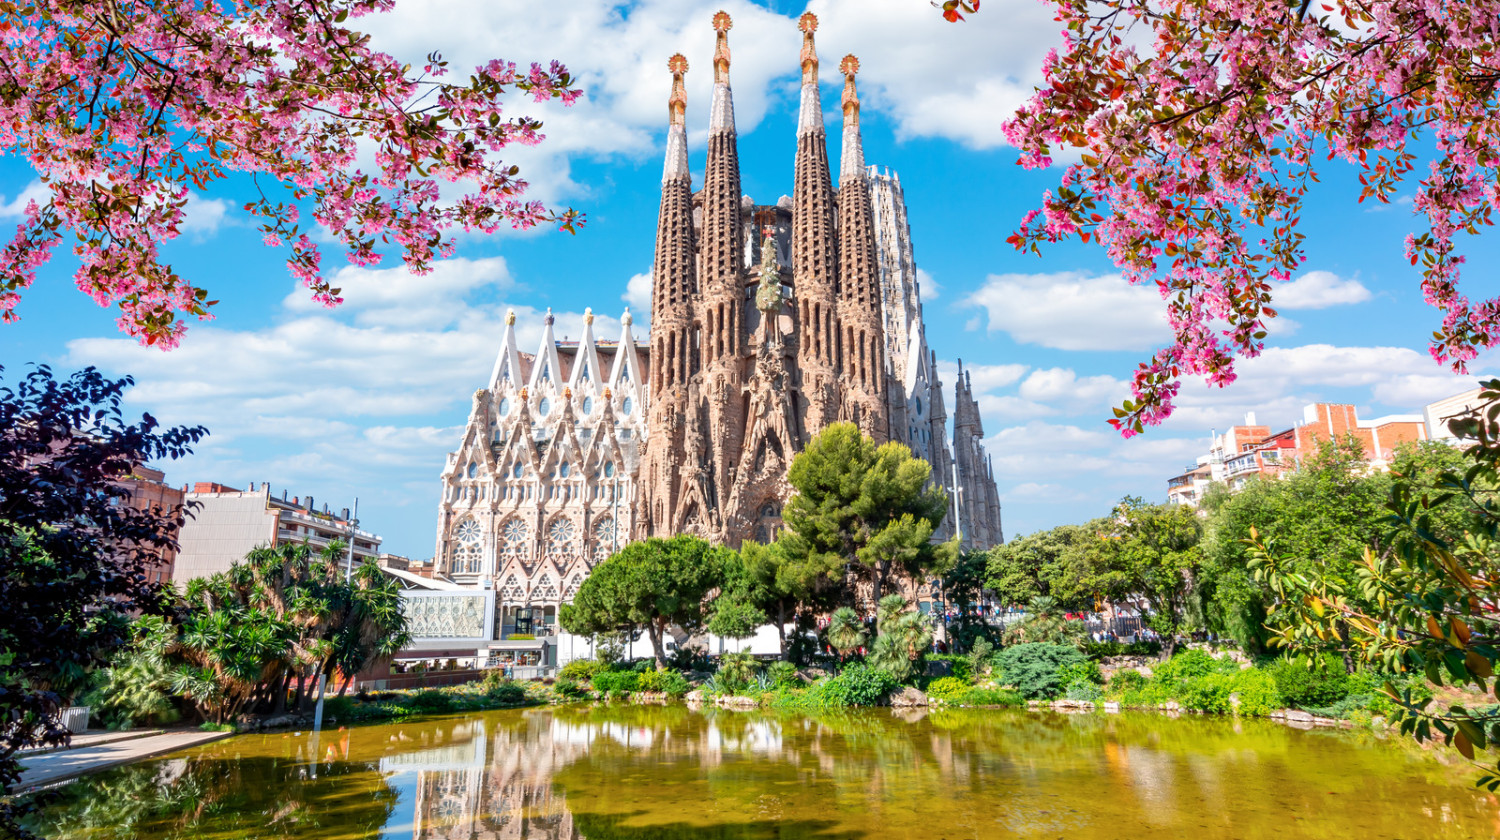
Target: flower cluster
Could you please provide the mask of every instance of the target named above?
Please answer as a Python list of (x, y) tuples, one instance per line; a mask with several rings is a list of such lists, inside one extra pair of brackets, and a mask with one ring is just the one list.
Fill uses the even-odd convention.
[(1500, 200), (1499, 0), (1137, 0), (1043, 0), (1055, 6), (1064, 30), (1065, 47), (1045, 60), (1045, 83), (1008, 123), (1005, 131), (1027, 167), (1049, 166), (1055, 149), (1074, 149), (1080, 157), (1009, 240), (1021, 250), (1068, 238), (1099, 242), (1131, 282), (1158, 286), (1175, 338), (1134, 372), (1133, 398), (1116, 409), (1112, 424), (1128, 437), (1169, 416), (1182, 377), (1192, 375), (1222, 386), (1234, 380), (1234, 361), (1261, 351), (1277, 282), (1286, 280), (1306, 259), (1299, 219), (1305, 194), (1318, 179), (1317, 163), (1341, 157), (1358, 169), (1363, 199), (1387, 202), (1417, 165), (1417, 150), (1434, 150), (1426, 175), (1415, 184), (1414, 206), (1427, 229), (1407, 239), (1405, 255), (1422, 269), (1425, 298), (1445, 315), (1430, 347), (1433, 357), (1461, 372), (1479, 349), (1500, 342), (1500, 297), (1474, 304), (1458, 289), (1462, 259), (1454, 237), (1490, 225)]
[[(66, 233), (74, 236), (78, 287), (102, 305), (120, 308), (120, 329), (150, 345), (174, 347), (186, 327), (182, 316), (211, 317), (208, 293), (161, 262), (159, 246), (180, 234), (190, 193), (239, 171), (255, 178), (260, 198), (243, 206), (258, 219), (267, 245), (287, 247), (289, 270), (328, 306), (341, 300), (322, 272), (320, 251), (300, 217), (298, 204), (311, 203), (311, 220), (344, 245), (352, 264), (375, 265), (379, 246), (396, 246), (412, 271), (426, 272), (434, 259), (452, 254), (454, 229), (491, 232), (506, 224), (524, 228), (549, 221), (571, 231), (582, 219), (571, 210), (557, 215), (524, 198), (526, 182), (498, 156), (509, 143), (534, 144), (542, 139), (538, 120), (504, 113), (501, 96), (515, 90), (541, 102), (556, 98), (569, 105), (580, 95), (564, 66), (490, 61), (460, 83), (448, 82), (446, 62), (434, 53), (420, 72), (369, 46), (369, 36), (345, 27), (346, 20), (390, 9), (395, 0), (242, 0), (225, 4), (183, 0), (3, 0), (0, 4), (0, 150), (26, 157), (49, 192), (47, 202), (29, 207), (12, 240), (0, 253), (0, 318), (13, 321), (18, 300)], [(461, 184), (459, 198), (440, 196), (440, 182)], [(285, 192), (267, 196), (271, 181)]]

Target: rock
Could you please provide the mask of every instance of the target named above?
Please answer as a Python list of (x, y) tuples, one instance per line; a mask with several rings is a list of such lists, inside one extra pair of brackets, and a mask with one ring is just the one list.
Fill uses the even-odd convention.
[(696, 689), (687, 693), (684, 697), (685, 702), (691, 703), (700, 704), (705, 702), (705, 692), (701, 689)]
[(716, 702), (718, 706), (732, 708), (754, 708), (759, 706), (759, 700), (755, 698), (744, 696), (724, 696), (718, 698)]
[(1228, 699), (1232, 712), (1237, 715), (1242, 702), (1240, 693), (1231, 693)]
[(1176, 700), (1166, 702), (1162, 707), (1164, 711), (1171, 712), (1180, 712), (1182, 707)]
[(1121, 709), (1120, 703), (1113, 701), (1105, 701), (1102, 705), (1104, 711), (1108, 713), (1119, 713)]
[(1306, 723), (1311, 723), (1315, 721), (1315, 716), (1305, 711), (1293, 709), (1288, 709), (1283, 712), (1283, 718), (1291, 722)]
[(889, 702), (892, 707), (925, 707), (929, 705), (928, 695), (913, 687), (907, 686), (891, 694)]

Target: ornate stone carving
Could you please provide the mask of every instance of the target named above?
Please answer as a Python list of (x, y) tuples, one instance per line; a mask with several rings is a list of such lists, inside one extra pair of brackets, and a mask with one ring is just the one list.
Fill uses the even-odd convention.
[(443, 638), (464, 639), (481, 638), (485, 632), (485, 617), (486, 599), (483, 595), (467, 594), (445, 594), (402, 599), (401, 603), (408, 622), (409, 630), (414, 637), (426, 639), (439, 639)]

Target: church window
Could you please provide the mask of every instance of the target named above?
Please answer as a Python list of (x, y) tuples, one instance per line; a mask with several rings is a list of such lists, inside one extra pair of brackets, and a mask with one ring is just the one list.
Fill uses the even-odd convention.
[(499, 415), (502, 417), (508, 416), (510, 409), (510, 401), (508, 397), (502, 397), (499, 404), (498, 411)]
[(559, 517), (552, 522), (548, 529), (546, 547), (549, 556), (558, 557), (575, 553), (577, 532), (574, 523), (566, 517)]
[(593, 529), (594, 545), (593, 557), (595, 562), (601, 562), (609, 557), (616, 548), (616, 541), (615, 520), (610, 517), (603, 517), (596, 522)]
[(613, 462), (606, 462), (604, 465), (603, 472), (605, 477), (613, 477), (615, 473), (615, 467)]
[(544, 363), (541, 372), (540, 381), (545, 381), (550, 379), (550, 366), (548, 363)]
[(570, 464), (565, 461), (559, 464), (558, 469), (558, 473), (559, 477), (565, 478), (569, 476), (570, 470)]
[(587, 415), (591, 414), (593, 410), (593, 402), (591, 397), (585, 397), (582, 404), (582, 409), (584, 414)]
[(633, 399), (627, 396), (622, 402), (621, 410), (623, 415), (627, 416), (631, 415), (633, 408)]
[(480, 571), (481, 555), (481, 528), (474, 519), (466, 519), (455, 529), (454, 536), (456, 545), (453, 551), (452, 573), (460, 574), (476, 574)]
[(922, 414), (923, 408), (922, 401), (920, 397), (915, 397), (915, 404), (916, 412), (919, 416)]
[(512, 474), (514, 478), (521, 478), (524, 470), (522, 462), (517, 461), (512, 468)]
[(499, 553), (501, 557), (508, 559), (525, 559), (528, 553), (529, 530), (525, 522), (518, 518), (513, 517), (502, 524), (499, 533)]
[(467, 472), (467, 477), (471, 479), (476, 478), (478, 471), (478, 467), (477, 463), (473, 463), (471, 462), (468, 467)]
[(545, 417), (550, 413), (550, 399), (543, 397), (538, 406), (539, 415)]

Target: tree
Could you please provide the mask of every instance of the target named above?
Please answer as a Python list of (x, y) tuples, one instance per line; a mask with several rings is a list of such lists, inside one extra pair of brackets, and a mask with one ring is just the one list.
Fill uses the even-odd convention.
[(943, 599), (956, 607), (956, 618), (947, 626), (952, 641), (957, 645), (953, 652), (969, 649), (977, 639), (988, 639), (995, 634), (990, 624), (977, 612), (987, 584), (989, 553), (982, 551), (960, 551), (953, 567), (946, 572), (941, 580)]
[[(181, 234), (185, 209), (198, 191), (234, 172), (251, 174), (259, 197), (243, 207), (258, 219), (267, 244), (288, 248), (288, 267), (318, 301), (333, 306), (341, 294), (325, 277), (303, 201), (311, 201), (311, 220), (342, 244), (352, 265), (376, 265), (380, 246), (396, 242), (409, 269), (424, 274), (435, 259), (453, 253), (453, 229), (493, 231), (506, 223), (525, 228), (551, 220), (572, 231), (577, 214), (550, 215), (539, 203), (524, 201), (525, 182), (497, 156), (510, 144), (534, 145), (542, 140), (537, 119), (502, 114), (502, 96), (516, 90), (539, 102), (557, 98), (569, 105), (579, 94), (564, 66), (532, 64), (529, 71), (497, 59), (475, 69), (464, 82), (449, 82), (447, 63), (434, 52), (418, 70), (369, 47), (369, 36), (346, 27), (344, 21), (391, 8), (390, 0), (313, 0), (220, 4), (169, 0), (123, 3), (112, 0), (49, 1), (5, 6), (8, 37), (0, 44), (0, 151), (25, 156), (39, 176), (47, 197), (29, 204), (15, 237), (0, 253), (0, 313), (14, 321), (16, 304), (67, 232), (72, 234), (81, 261), (73, 281), (101, 305), (118, 305), (120, 329), (148, 344), (174, 347), (186, 326), (178, 315), (208, 318), (216, 300), (160, 260), (159, 245)], [(463, 183), (462, 194), (442, 194), (443, 183)], [(358, 164), (361, 153), (374, 155), (373, 168)], [(271, 182), (285, 186), (285, 194), (266, 194)]]
[(877, 606), (877, 637), (871, 652), (870, 661), (873, 666), (887, 672), (897, 683), (904, 683), (912, 677), (915, 663), (922, 658), (933, 640), (933, 626), (927, 616), (909, 607), (907, 600), (899, 594), (890, 594), (881, 598)]
[[(1434, 4), (1411, 0), (1307, 0), (1157, 3), (1152, 0), (1049, 0), (1064, 28), (1065, 46), (1044, 61), (1045, 82), (1004, 127), (1026, 167), (1048, 167), (1054, 150), (1072, 147), (1081, 154), (1010, 239), (1021, 250), (1073, 238), (1099, 243), (1131, 283), (1156, 285), (1164, 300), (1175, 339), (1134, 372), (1133, 394), (1110, 421), (1128, 437), (1169, 416), (1182, 376), (1200, 376), (1221, 387), (1235, 380), (1234, 359), (1260, 353), (1279, 283), (1307, 260), (1299, 221), (1324, 152), (1355, 167), (1361, 186), (1360, 198), (1388, 202), (1415, 171), (1414, 208), (1427, 228), (1407, 237), (1404, 254), (1422, 273), (1423, 297), (1443, 314), (1430, 347), (1433, 357), (1461, 372), (1479, 350), (1500, 342), (1500, 297), (1474, 303), (1461, 291), (1458, 237), (1494, 223), (1493, 186), (1500, 174), (1500, 98), (1494, 68), (1496, 2)], [(950, 21), (958, 18), (950, 2), (943, 4)]]
[[(1269, 618), (1274, 644), (1295, 651), (1316, 651), (1337, 643), (1379, 672), (1422, 675), (1434, 685), (1452, 684), (1500, 692), (1495, 670), (1500, 658), (1500, 505), (1494, 490), (1500, 486), (1500, 379), (1484, 383), (1481, 408), (1451, 422), (1449, 428), (1473, 441), (1462, 469), (1449, 469), (1431, 481), (1416, 470), (1399, 475), (1392, 484), (1386, 505), (1391, 529), (1387, 543), (1365, 547), (1354, 575), (1325, 574), (1323, 569), (1301, 565), (1277, 543), (1256, 531), (1249, 535), (1253, 573), (1274, 592)], [(1384, 689), (1400, 708), (1394, 718), (1404, 733), (1422, 742), (1438, 734), (1472, 762), (1477, 749), (1493, 747), (1492, 727), (1500, 721), (1500, 706), (1469, 707), (1455, 703), (1445, 710), (1433, 710), (1409, 689), (1398, 691), (1392, 681)], [(1500, 768), (1486, 770), (1477, 783), (1491, 791), (1500, 790)]]
[(705, 621), (707, 596), (724, 583), (724, 568), (732, 552), (690, 535), (679, 535), (668, 539), (654, 538), (630, 544), (593, 569), (570, 605), (563, 606), (560, 618), (563, 628), (576, 636), (646, 629), (658, 668), (666, 667), (664, 636), (673, 624), (694, 633)]
[(201, 427), (164, 429), (148, 414), (128, 423), (120, 402), (132, 379), (108, 380), (91, 367), (59, 382), (47, 366), (36, 366), (15, 384), (0, 386), (0, 603), (6, 606), (0, 629), (0, 829), (15, 831), (20, 808), (8, 795), (20, 776), (15, 754), (24, 747), (65, 744), (70, 736), (60, 721), (60, 708), (90, 670), (105, 665), (129, 638), (131, 613), (153, 611), (160, 587), (147, 582), (146, 572), (166, 550), (175, 549), (180, 509), (138, 509), (124, 502), (129, 494), (122, 482), (142, 463), (185, 456), (206, 433)]
[(988, 584), (1002, 604), (1008, 607), (1025, 606), (1039, 596), (1046, 596), (1064, 609), (1079, 610), (1092, 607), (1096, 594), (1087, 588), (1090, 573), (1088, 549), (1107, 526), (1106, 520), (1098, 519), (1082, 525), (1064, 525), (1018, 538), (990, 549), (987, 564)]
[(838, 608), (831, 613), (825, 636), (829, 645), (840, 654), (841, 660), (847, 658), (865, 644), (868, 638), (867, 633), (859, 616), (852, 608), (846, 606)]
[(894, 578), (910, 584), (944, 572), (956, 559), (957, 541), (935, 546), (930, 539), (946, 513), (947, 497), (940, 487), (927, 487), (932, 468), (897, 441), (878, 446), (852, 423), (835, 423), (822, 430), (792, 462), (788, 478), (796, 492), (783, 511), (787, 529), (778, 541), (789, 563), (811, 567), (828, 582), (841, 580), (845, 568), (870, 581), (876, 601)]
[(1145, 504), (1138, 499), (1128, 498), (1114, 509), (1113, 530), (1103, 535), (1097, 546), (1098, 563), (1094, 573), (1093, 589), (1114, 601), (1140, 596), (1149, 606), (1146, 623), (1162, 637), (1163, 656), (1170, 659), (1177, 639), (1189, 626), (1189, 608), (1201, 564), (1202, 553), (1199, 544), (1201, 525), (1195, 511), (1187, 506)]

